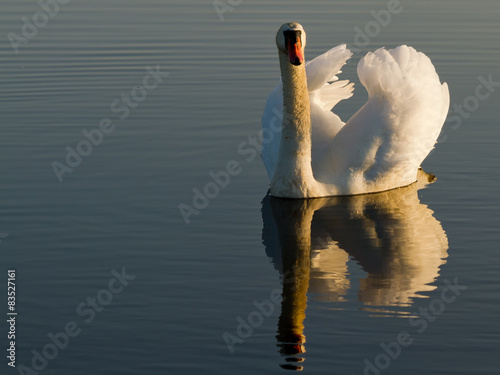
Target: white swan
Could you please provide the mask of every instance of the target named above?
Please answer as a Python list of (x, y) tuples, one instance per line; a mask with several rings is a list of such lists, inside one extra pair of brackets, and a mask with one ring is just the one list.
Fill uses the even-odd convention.
[(282, 26), (276, 36), (282, 81), (268, 97), (262, 120), (264, 141), (262, 147), (262, 155), (270, 181), (270, 192), (274, 197), (303, 198), (370, 193), (382, 191), (408, 185), (416, 181), (418, 168), (434, 146), (448, 112), (449, 104), (449, 94), (447, 84), (441, 84), (433, 65), (428, 57), (412, 48), (404, 45), (391, 50), (380, 49), (361, 58), (357, 69), (360, 80), (370, 94), (367, 103), (345, 124), (331, 110), (339, 101), (352, 96), (353, 86), (346, 81), (338, 81), (337, 74), (352, 54), (344, 44), (336, 47), (306, 63), (303, 57), (307, 34), (299, 23), (289, 23)]

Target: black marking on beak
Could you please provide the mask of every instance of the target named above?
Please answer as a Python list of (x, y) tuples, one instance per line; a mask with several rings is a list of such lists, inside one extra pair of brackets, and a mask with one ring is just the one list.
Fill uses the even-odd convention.
[(300, 53), (301, 45), (301, 30), (286, 30), (284, 32), (285, 44), (290, 57), (290, 63), (296, 66), (301, 65), (303, 58), (298, 56), (297, 53), (301, 56), (303, 55)]
[(301, 31), (299, 30), (285, 30), (284, 33), (285, 40), (287, 43), (290, 42), (295, 45), (298, 41), (299, 42), (301, 35)]

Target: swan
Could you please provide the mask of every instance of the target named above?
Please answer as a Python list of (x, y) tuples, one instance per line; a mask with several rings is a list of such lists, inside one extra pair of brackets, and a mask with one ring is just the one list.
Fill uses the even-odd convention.
[(337, 76), (341, 68), (352, 55), (345, 44), (335, 47), (306, 63), (304, 57), (306, 34), (301, 24), (293, 22), (282, 25), (276, 36), (281, 74), (281, 81), (268, 97), (262, 119), (263, 130), (262, 157), (270, 182), (270, 194), (277, 197), (290, 198), (306, 198), (373, 193), (409, 185), (415, 182), (420, 165), (434, 147), (448, 112), (449, 104), (449, 93), (447, 84), (441, 82), (430, 59), (424, 54), (411, 47), (403, 45), (391, 50), (381, 48), (364, 56), (360, 61), (357, 68), (358, 75), (369, 96), (364, 106), (345, 123), (332, 110), (337, 103), (352, 96), (353, 84), (345, 80), (339, 81)]

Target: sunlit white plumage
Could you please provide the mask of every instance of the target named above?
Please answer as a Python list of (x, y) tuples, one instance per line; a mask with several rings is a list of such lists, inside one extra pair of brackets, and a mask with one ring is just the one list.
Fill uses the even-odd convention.
[[(358, 65), (358, 76), (370, 95), (367, 103), (345, 124), (331, 111), (338, 101), (352, 97), (353, 85), (337, 79), (341, 68), (352, 55), (345, 45), (340, 45), (306, 63), (300, 63), (305, 45), (305, 32), (300, 24), (284, 24), (278, 32), (276, 39), (279, 52), (282, 81), (268, 97), (262, 120), (264, 135), (262, 155), (271, 183), (271, 195), (282, 197), (301, 198), (340, 195), (350, 195), (377, 192), (408, 185), (416, 181), (417, 172), (422, 162), (435, 145), (448, 111), (449, 103), (448, 85), (441, 83), (433, 65), (428, 57), (412, 48), (404, 45), (391, 50), (380, 49), (363, 57)], [(296, 37), (296, 44), (289, 42)]]

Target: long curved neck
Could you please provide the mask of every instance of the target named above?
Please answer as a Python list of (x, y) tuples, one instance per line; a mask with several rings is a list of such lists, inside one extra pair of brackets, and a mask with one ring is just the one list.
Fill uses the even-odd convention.
[(314, 181), (311, 164), (311, 117), (309, 97), (305, 67), (305, 63), (297, 66), (290, 64), (288, 55), (280, 51), (279, 55), (283, 88), (284, 109), (281, 140), (278, 160), (276, 169), (271, 186), (271, 193), (276, 196), (293, 196), (302, 197), (307, 196), (311, 182)]

